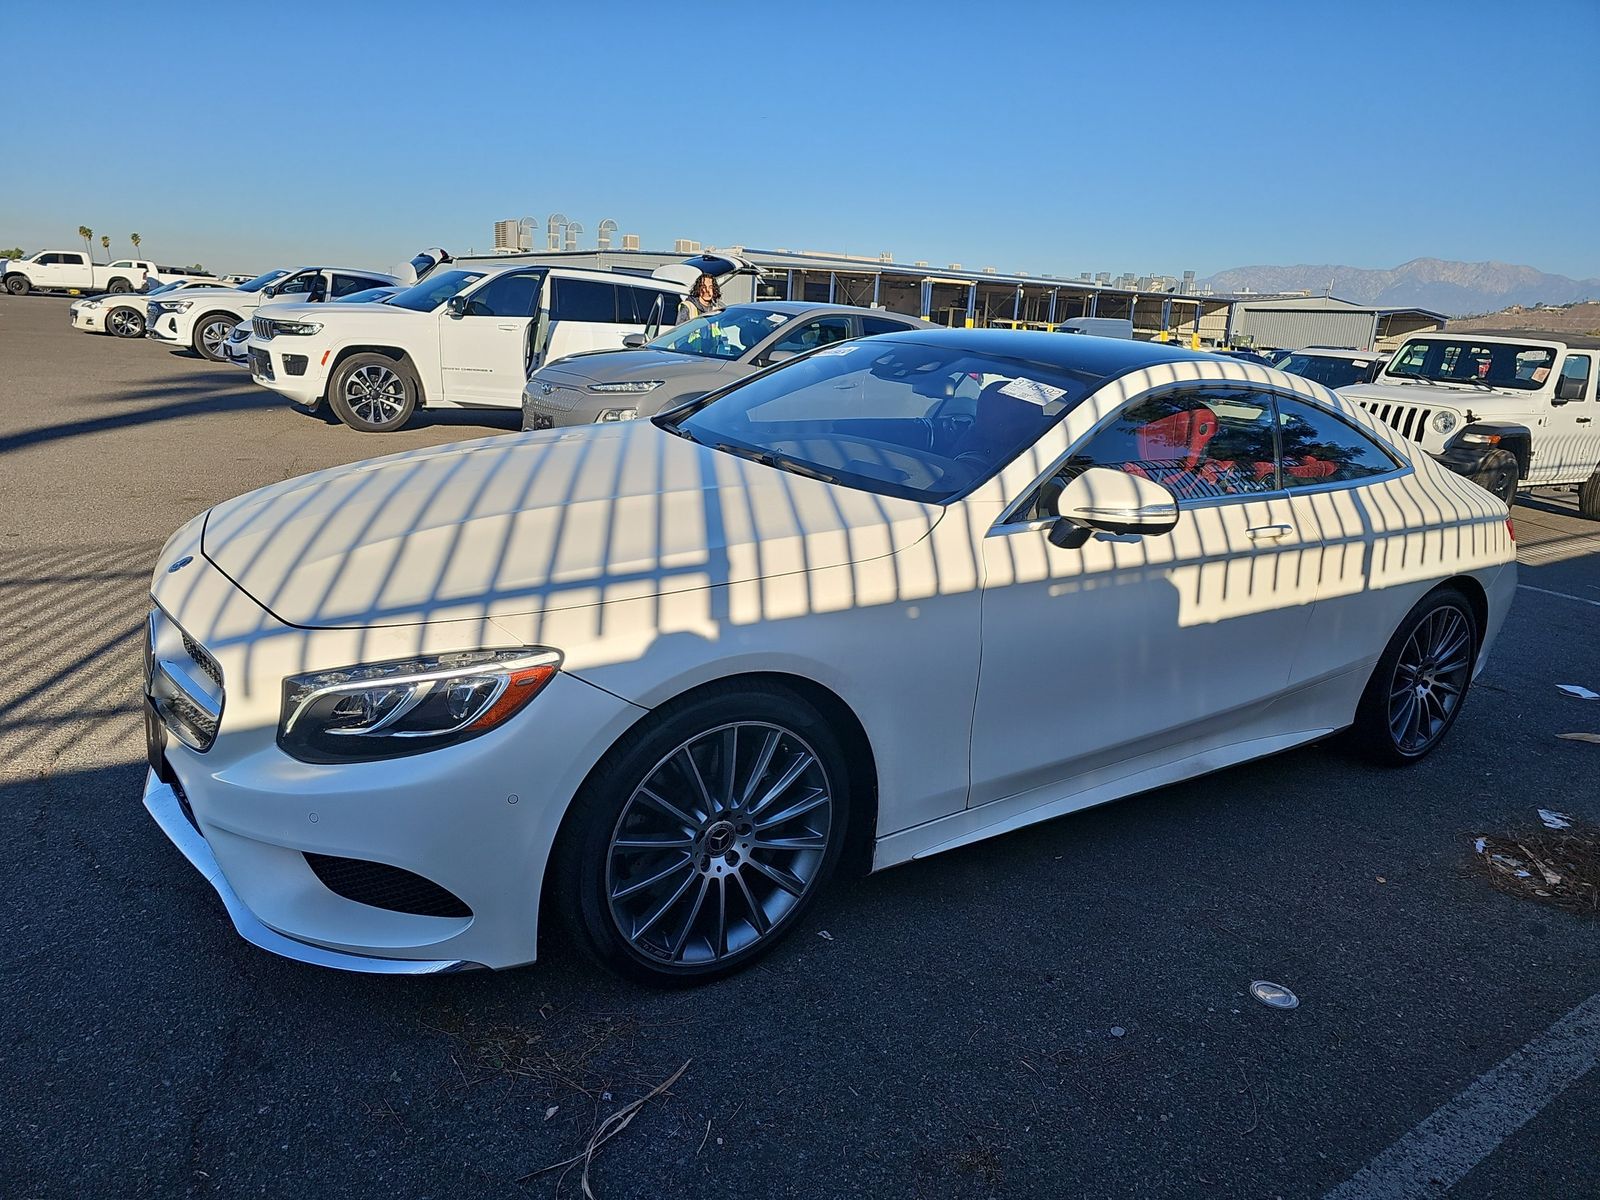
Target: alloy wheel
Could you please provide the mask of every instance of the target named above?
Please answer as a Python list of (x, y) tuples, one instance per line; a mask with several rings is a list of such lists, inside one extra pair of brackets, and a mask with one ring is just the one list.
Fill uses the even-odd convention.
[(399, 375), (389, 368), (375, 365), (367, 365), (355, 370), (345, 381), (343, 395), (350, 410), (363, 421), (376, 425), (386, 424), (398, 418), (404, 410), (405, 404), (404, 384)]
[(656, 964), (703, 969), (751, 949), (774, 933), (817, 882), (826, 857), (834, 811), (833, 788), (817, 752), (792, 730), (765, 721), (730, 723), (693, 736), (657, 763), (623, 807), (607, 848), (605, 888), (612, 920), (632, 950)]
[(203, 350), (208, 357), (215, 359), (221, 356), (223, 347), (231, 327), (226, 321), (216, 320), (207, 322), (201, 329), (200, 337)]
[(1451, 604), (1431, 611), (1410, 634), (1399, 656), (1390, 688), (1388, 715), (1390, 733), (1396, 747), (1405, 755), (1419, 755), (1431, 747), (1445, 732), (1466, 690), (1472, 659), (1472, 630), (1466, 614)]
[(109, 320), (111, 330), (115, 336), (124, 337), (131, 337), (142, 331), (142, 321), (133, 311), (126, 309), (115, 309), (111, 314)]

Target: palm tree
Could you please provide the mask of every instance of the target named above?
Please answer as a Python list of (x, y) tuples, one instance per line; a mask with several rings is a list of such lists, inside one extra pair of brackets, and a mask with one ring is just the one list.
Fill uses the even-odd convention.
[(101, 239), (100, 239), (102, 246), (106, 253), (108, 263), (109, 261), (109, 249), (111, 242), (111, 240), (108, 235), (102, 235)]
[(129, 239), (136, 253), (137, 252), (142, 240), (141, 235), (136, 233), (131, 234)]

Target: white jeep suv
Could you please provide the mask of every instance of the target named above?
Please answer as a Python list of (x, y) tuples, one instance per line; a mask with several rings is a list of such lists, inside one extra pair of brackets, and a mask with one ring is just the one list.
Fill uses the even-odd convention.
[(248, 345), (252, 378), (308, 410), (318, 410), (325, 401), (344, 424), (366, 433), (401, 429), (419, 408), (498, 408), (519, 411), (528, 374), (544, 363), (585, 351), (620, 349), (631, 334), (649, 337), (676, 322), (678, 306), (701, 270), (718, 277), (755, 270), (742, 260), (705, 255), (646, 276), (539, 264), (441, 269), (381, 304), (282, 306), (256, 316)]
[(1535, 332), (1448, 331), (1409, 338), (1373, 383), (1346, 387), (1341, 392), (1401, 434), (1417, 442), (1446, 467), (1479, 483), (1510, 505), (1520, 488), (1570, 486), (1578, 490), (1580, 512), (1591, 519), (1600, 519), (1600, 404), (1597, 394), (1596, 358), (1600, 358), (1600, 338)]

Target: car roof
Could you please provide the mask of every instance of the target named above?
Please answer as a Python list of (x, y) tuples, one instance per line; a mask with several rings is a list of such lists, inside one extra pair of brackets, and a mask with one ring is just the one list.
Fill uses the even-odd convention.
[(504, 267), (480, 268), (474, 265), (454, 263), (445, 265), (451, 269), (469, 272), (480, 271), (485, 279), (519, 270), (540, 270), (562, 277), (572, 277), (642, 287), (682, 295), (685, 289), (674, 281), (607, 269), (582, 268), (536, 263), (511, 264)]
[(1060, 368), (1109, 378), (1135, 370), (1178, 361), (1234, 362), (1218, 355), (1184, 349), (1165, 344), (1121, 338), (1104, 338), (1091, 335), (1065, 335), (1051, 332), (933, 328), (880, 335), (879, 340), (907, 341), (1014, 360), (1029, 360)]
[(1330, 347), (1317, 347), (1313, 346), (1294, 349), (1286, 353), (1346, 359), (1357, 359), (1365, 361), (1375, 361), (1391, 353), (1386, 351), (1364, 350)]
[(807, 315), (836, 313), (868, 315), (906, 322), (909, 330), (924, 324), (917, 318), (906, 314), (859, 306), (808, 301), (780, 300), (755, 300), (735, 302), (727, 307), (744, 309), (751, 308), (798, 317)]
[(1593, 350), (1600, 349), (1600, 337), (1589, 335), (1531, 330), (1491, 330), (1487, 329), (1453, 330), (1446, 329), (1413, 336), (1410, 340), (1427, 338), (1432, 339), (1461, 340), (1477, 337), (1536, 345), (1547, 345), (1553, 342), (1573, 348)]

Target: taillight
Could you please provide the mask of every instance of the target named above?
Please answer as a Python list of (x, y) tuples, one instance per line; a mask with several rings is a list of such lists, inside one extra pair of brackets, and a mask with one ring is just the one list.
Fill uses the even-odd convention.
[(1508, 534), (1513, 542), (1515, 542), (1516, 538), (1514, 526), (1514, 520), (1508, 516), (1506, 523)]

